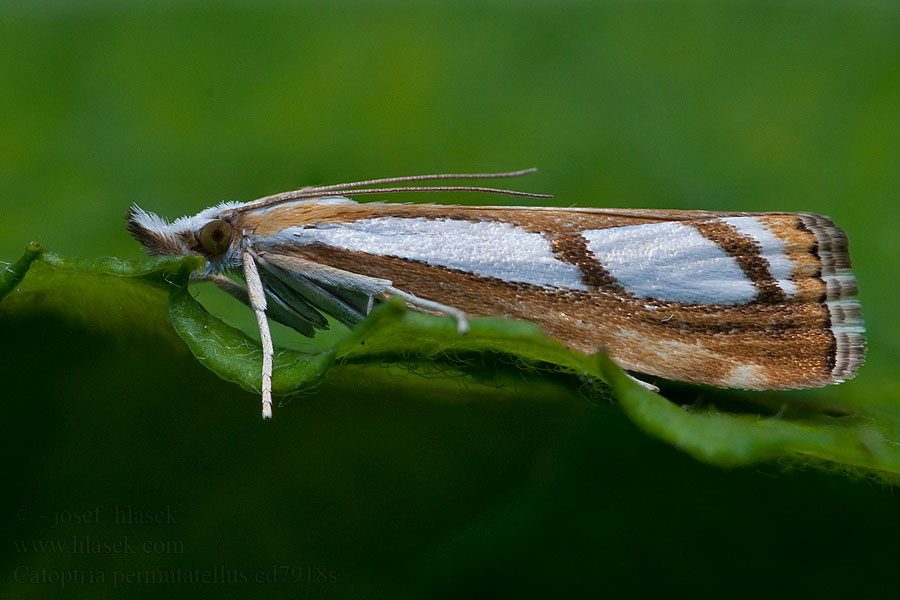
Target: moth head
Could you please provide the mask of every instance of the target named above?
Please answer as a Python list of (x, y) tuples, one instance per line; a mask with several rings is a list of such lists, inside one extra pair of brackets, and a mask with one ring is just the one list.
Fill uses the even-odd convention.
[(193, 216), (180, 218), (170, 223), (157, 215), (146, 211), (135, 205), (128, 209), (125, 215), (127, 223), (126, 228), (136, 240), (146, 247), (149, 254), (154, 256), (199, 254), (203, 256), (215, 267), (227, 266), (237, 254), (239, 240), (230, 218), (230, 212), (238, 203), (224, 203), (218, 206), (207, 209)]

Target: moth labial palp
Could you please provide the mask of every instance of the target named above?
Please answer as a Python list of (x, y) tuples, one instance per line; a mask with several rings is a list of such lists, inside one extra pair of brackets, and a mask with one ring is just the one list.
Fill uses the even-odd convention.
[[(226, 203), (169, 223), (134, 206), (127, 214), (129, 231), (154, 254), (201, 254), (209, 260), (209, 273), (242, 269), (263, 344), (262, 390), (264, 416), (271, 414), (272, 345), (267, 316), (310, 336), (329, 326), (323, 314), (355, 328), (380, 301), (396, 295), (414, 309), (451, 316), (460, 334), (468, 330), (468, 317), (495, 316), (530, 321), (569, 348), (589, 354), (601, 346), (617, 364), (627, 370), (690, 383), (757, 390), (819, 387), (852, 378), (864, 360), (865, 334), (844, 233), (826, 217), (812, 213), (437, 205), (427, 204), (356, 203), (345, 196), (415, 191), (496, 193), (535, 197), (545, 196), (480, 187), (450, 186), (373, 188), (368, 186), (437, 179), (513, 176), (520, 172), (491, 175), (446, 175), (393, 178), (333, 186), (319, 186), (263, 198), (246, 204)], [(217, 284), (239, 298), (234, 286), (220, 280)]]

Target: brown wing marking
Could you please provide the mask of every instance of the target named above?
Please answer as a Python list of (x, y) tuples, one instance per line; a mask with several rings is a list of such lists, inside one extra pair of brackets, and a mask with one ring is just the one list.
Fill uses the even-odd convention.
[(751, 237), (743, 234), (729, 224), (717, 219), (690, 221), (691, 225), (702, 235), (709, 240), (715, 243), (734, 259), (744, 273), (752, 282), (757, 291), (757, 297), (753, 302), (769, 304), (785, 302), (786, 296), (771, 273), (769, 262), (762, 256), (759, 244)]

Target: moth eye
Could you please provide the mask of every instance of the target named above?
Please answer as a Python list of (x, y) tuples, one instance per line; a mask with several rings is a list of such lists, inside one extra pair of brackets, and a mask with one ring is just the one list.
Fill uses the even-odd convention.
[(232, 234), (232, 228), (231, 224), (224, 220), (219, 219), (211, 221), (202, 228), (200, 232), (200, 242), (204, 250), (211, 255), (217, 255), (226, 251), (230, 246)]

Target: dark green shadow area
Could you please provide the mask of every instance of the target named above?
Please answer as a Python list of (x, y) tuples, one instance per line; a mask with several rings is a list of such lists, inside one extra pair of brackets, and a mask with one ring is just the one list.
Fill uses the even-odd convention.
[[(638, 427), (703, 461), (723, 467), (786, 459), (842, 468), (892, 480), (900, 473), (896, 416), (866, 414), (858, 409), (835, 416), (828, 409), (807, 405), (800, 412), (783, 410), (773, 417), (757, 412), (730, 413), (720, 408), (678, 405), (639, 386), (603, 355), (589, 356), (567, 349), (529, 324), (489, 318), (472, 320), (470, 333), (458, 336), (451, 320), (408, 310), (401, 301), (393, 301), (378, 307), (362, 325), (347, 333), (331, 347), (316, 353), (277, 349), (272, 387), (276, 395), (292, 395), (317, 385), (335, 369), (344, 386), (369, 384), (363, 367), (382, 365), (409, 366), (432, 364), (438, 386), (442, 367), (449, 379), (489, 354), (494, 364), (506, 362), (505, 371), (512, 371), (515, 364), (531, 370), (531, 375), (568, 373), (574, 388), (581, 382), (591, 382), (593, 395), (612, 399)], [(3, 307), (7, 319), (15, 319), (18, 312), (51, 311), (65, 319), (70, 305), (85, 324), (108, 323), (109, 307), (115, 306), (120, 320), (136, 321), (151, 301), (160, 308), (161, 293), (169, 292), (168, 312), (175, 331), (201, 364), (224, 379), (252, 392), (258, 389), (262, 357), (259, 342), (207, 312), (192, 296), (187, 285), (191, 271), (200, 264), (197, 258), (159, 260), (147, 263), (68, 260), (51, 253), (35, 254), (33, 243), (10, 271), (16, 290), (9, 293)], [(720, 406), (727, 405), (734, 394), (720, 392)], [(160, 323), (164, 320), (157, 312), (147, 322)]]

